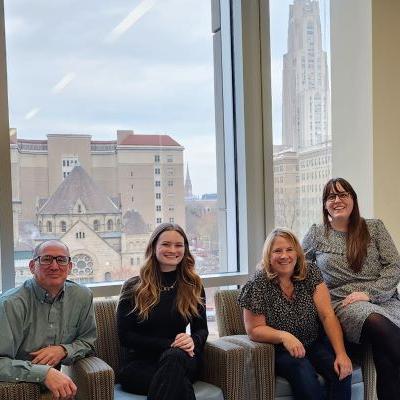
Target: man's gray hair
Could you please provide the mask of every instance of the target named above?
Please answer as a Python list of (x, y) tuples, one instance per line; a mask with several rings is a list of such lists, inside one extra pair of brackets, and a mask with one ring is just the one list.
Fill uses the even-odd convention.
[(47, 240), (43, 242), (38, 244), (35, 248), (33, 254), (33, 259), (34, 259), (39, 256), (39, 252), (41, 247), (46, 244), (52, 242), (59, 244), (60, 244), (65, 247), (69, 255), (69, 249), (67, 245), (62, 241), (57, 239), (50, 239), (52, 240)]

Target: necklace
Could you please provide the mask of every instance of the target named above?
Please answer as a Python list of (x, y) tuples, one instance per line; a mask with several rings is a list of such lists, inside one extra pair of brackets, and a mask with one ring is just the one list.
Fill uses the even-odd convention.
[(176, 280), (175, 280), (172, 285), (168, 286), (161, 286), (161, 287), (160, 291), (163, 292), (168, 292), (174, 289), (176, 285)]

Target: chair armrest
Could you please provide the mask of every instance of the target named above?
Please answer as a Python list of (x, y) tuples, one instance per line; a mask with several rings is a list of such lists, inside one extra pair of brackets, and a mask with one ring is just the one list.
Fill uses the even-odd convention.
[(223, 337), (224, 340), (240, 345), (246, 350), (246, 362), (247, 376), (245, 383), (248, 387), (247, 392), (249, 398), (256, 399), (275, 399), (275, 352), (273, 344), (254, 342), (246, 335), (233, 335)]
[(362, 353), (361, 362), (362, 372), (364, 384), (364, 396), (365, 400), (377, 400), (376, 391), (376, 373), (371, 347), (366, 345)]
[(24, 382), (18, 383), (0, 382), (0, 399), (15, 400), (39, 400), (39, 385), (34, 383), (26, 383)]
[(113, 400), (114, 396), (114, 384), (115, 378), (113, 369), (109, 365), (99, 358), (93, 356), (81, 359), (70, 366), (63, 366), (63, 372), (70, 376), (78, 388), (76, 400), (95, 400), (99, 399), (106, 400)]
[(203, 367), (201, 373), (201, 379), (205, 381), (221, 388), (223, 392), (225, 400), (241, 400), (245, 398), (244, 393), (244, 373), (243, 375), (245, 356), (245, 352), (242, 347), (234, 343), (228, 342), (222, 339), (206, 342), (203, 353)]

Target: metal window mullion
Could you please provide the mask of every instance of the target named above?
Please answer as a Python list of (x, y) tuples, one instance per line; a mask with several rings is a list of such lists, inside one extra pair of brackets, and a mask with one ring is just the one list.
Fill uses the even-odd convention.
[(1, 290), (4, 291), (15, 286), (15, 279), (13, 233), (12, 191), (10, 148), (9, 121), (8, 106), (7, 77), (6, 54), (4, 7), (4, 1), (0, 1), (0, 6), (0, 157), (2, 161), (2, 166), (0, 169), (0, 230)]

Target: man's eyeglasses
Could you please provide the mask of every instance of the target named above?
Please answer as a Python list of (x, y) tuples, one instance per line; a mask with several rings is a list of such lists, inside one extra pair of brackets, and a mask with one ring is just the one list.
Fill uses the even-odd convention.
[(58, 265), (61, 266), (66, 266), (70, 263), (71, 259), (71, 257), (67, 256), (61, 256), (43, 255), (35, 258), (34, 261), (39, 261), (40, 264), (45, 265), (51, 265), (54, 259), (55, 259)]
[(336, 196), (337, 197), (341, 200), (345, 200), (349, 198), (350, 197), (350, 193), (348, 192), (341, 192), (339, 193), (332, 193), (328, 195), (326, 200), (327, 202), (332, 203), (336, 200)]

